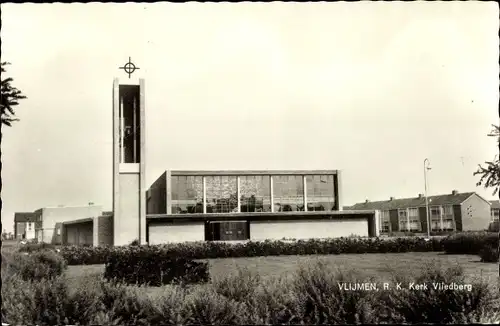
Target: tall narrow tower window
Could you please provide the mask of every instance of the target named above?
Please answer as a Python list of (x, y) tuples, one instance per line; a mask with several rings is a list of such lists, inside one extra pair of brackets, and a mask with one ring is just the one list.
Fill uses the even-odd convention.
[(120, 99), (119, 118), (120, 140), (120, 163), (140, 163), (140, 121), (139, 98), (139, 87), (131, 85), (120, 85)]

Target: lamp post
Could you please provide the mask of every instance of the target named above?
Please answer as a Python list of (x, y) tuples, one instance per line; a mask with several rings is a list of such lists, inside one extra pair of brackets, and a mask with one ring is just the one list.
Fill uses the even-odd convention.
[(428, 203), (427, 192), (427, 171), (432, 169), (429, 167), (430, 163), (427, 157), (424, 161), (424, 173), (425, 193), (426, 210), (427, 226), (427, 230), (428, 238), (430, 238), (430, 227), (431, 229), (430, 220), (429, 207)]

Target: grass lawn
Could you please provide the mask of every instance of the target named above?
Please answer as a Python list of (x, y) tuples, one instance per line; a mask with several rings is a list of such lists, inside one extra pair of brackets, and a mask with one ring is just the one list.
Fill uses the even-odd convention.
[[(472, 255), (446, 255), (442, 253), (430, 252), (424, 253), (348, 254), (341, 255), (287, 256), (214, 259), (209, 260), (210, 273), (212, 277), (222, 276), (237, 272), (238, 268), (245, 268), (251, 271), (259, 273), (262, 277), (275, 277), (292, 275), (302, 265), (307, 265), (319, 259), (335, 269), (347, 271), (352, 269), (362, 273), (368, 277), (373, 276), (383, 281), (391, 282), (391, 271), (399, 275), (410, 275), (421, 272), (427, 267), (437, 265), (446, 268), (459, 265), (464, 268), (465, 276), (471, 281), (478, 276), (495, 285), (498, 281), (498, 263), (481, 263), (478, 256)], [(104, 274), (104, 265), (88, 265), (86, 266), (69, 266), (66, 274), (69, 282), (78, 282), (85, 278), (96, 278)]]

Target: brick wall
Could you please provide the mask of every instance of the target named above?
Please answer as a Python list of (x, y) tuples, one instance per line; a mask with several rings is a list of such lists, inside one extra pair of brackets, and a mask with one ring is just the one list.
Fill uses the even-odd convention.
[(483, 199), (475, 194), (462, 203), (461, 208), (461, 219), (462, 227), (464, 231), (481, 231), (487, 229), (491, 220), (491, 208), (488, 202), (484, 201)]
[(98, 224), (98, 244), (99, 246), (108, 245), (113, 245), (113, 215), (110, 216), (108, 215), (104, 216), (99, 216), (97, 220)]

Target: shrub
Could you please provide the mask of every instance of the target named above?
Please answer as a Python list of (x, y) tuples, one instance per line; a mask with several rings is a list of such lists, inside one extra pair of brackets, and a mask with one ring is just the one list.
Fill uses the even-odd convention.
[(109, 321), (116, 325), (121, 325), (125, 324), (134, 325), (154, 325), (153, 321), (159, 321), (157, 312), (152, 303), (150, 298), (139, 291), (139, 287), (129, 287), (113, 281), (114, 282), (101, 282), (98, 293), (99, 299), (103, 308), (98, 315), (101, 323), (105, 321), (109, 323)]
[(62, 255), (67, 262), (68, 265), (84, 265), (101, 264), (105, 264), (111, 252), (113, 252), (118, 249), (110, 246), (89, 247), (71, 246), (66, 246), (61, 248), (60, 254)]
[[(107, 317), (109, 317), (109, 310), (106, 310), (102, 302), (102, 293), (101, 288), (102, 280), (98, 279), (83, 278), (79, 283), (65, 281), (68, 286), (68, 294), (71, 305), (68, 305), (68, 315), (71, 316), (70, 320), (70, 324), (91, 325), (105, 325), (97, 322), (96, 318), (103, 317), (103, 312), (106, 312)], [(113, 318), (108, 318), (106, 324), (113, 324)]]
[(245, 302), (249, 297), (253, 295), (255, 291), (261, 280), (259, 275), (251, 273), (248, 269), (239, 269), (236, 275), (231, 274), (224, 277), (217, 277), (212, 280), (212, 284), (214, 288), (217, 293), (226, 297), (233, 300), (240, 302)]
[(184, 303), (186, 319), (188, 324), (193, 325), (233, 325), (244, 324), (245, 322), (242, 317), (246, 309), (245, 305), (237, 302), (219, 294), (212, 288), (202, 287), (204, 288), (198, 288), (192, 293), (187, 296)]
[(248, 297), (246, 303), (247, 311), (243, 312), (246, 323), (258, 325), (300, 324), (302, 317), (301, 310), (297, 300), (297, 296), (290, 281), (285, 278), (278, 278), (274, 277), (264, 280), (255, 290), (253, 296)]
[(479, 253), (480, 259), (481, 257), (481, 262), (498, 262), (499, 260), (499, 252), (498, 247), (494, 247), (491, 245), (487, 245), (481, 249)]
[[(463, 270), (459, 267), (444, 269), (433, 267), (413, 279), (396, 279), (395, 282), (401, 282), (402, 290), (382, 291), (376, 304), (376, 309), (380, 318), (379, 322), (386, 323), (451, 323), (458, 320), (462, 316), (470, 316), (481, 309), (490, 310), (497, 305), (498, 292), (497, 294), (483, 282), (464, 283)], [(466, 290), (456, 290), (435, 289), (434, 284), (454, 284), (461, 285), (472, 285)], [(408, 285), (412, 283), (428, 285), (426, 289), (413, 289)]]
[(139, 246), (140, 244), (140, 243), (138, 239), (133, 240), (130, 244), (130, 246)]
[(186, 291), (184, 288), (177, 286), (170, 286), (161, 288), (162, 291), (152, 298), (152, 306), (156, 313), (154, 318), (151, 318), (152, 325), (159, 325), (163, 324), (174, 325), (184, 325), (187, 323), (187, 319), (184, 305), (182, 303), (186, 302)]
[[(62, 275), (67, 266), (65, 261), (61, 256), (54, 252), (47, 250), (29, 253), (13, 253), (9, 256), (8, 254), (2, 254), (2, 268), (6, 274), (17, 274), (24, 280), (33, 280), (50, 279)], [(3, 261), (5, 258), (5, 265)]]
[(41, 242), (43, 243), (28, 243), (19, 247), (19, 252), (25, 252), (30, 253), (39, 251), (44, 250), (55, 250), (56, 246), (52, 244)]
[(299, 305), (303, 310), (301, 314), (303, 322), (307, 324), (342, 324), (373, 323), (376, 313), (374, 313), (370, 303), (373, 301), (373, 293), (365, 290), (342, 290), (339, 284), (359, 284), (371, 281), (364, 278), (360, 278), (356, 276), (352, 270), (349, 274), (341, 272), (332, 273), (325, 264), (320, 261), (317, 264), (307, 268), (300, 268), (294, 281), (294, 290), (298, 297)]
[(60, 277), (53, 279), (44, 279), (36, 281), (24, 280), (19, 277), (11, 277), (2, 283), (2, 322), (12, 325), (19, 325), (23, 324), (36, 325), (45, 325), (68, 324), (66, 309), (70, 301), (67, 295), (67, 290), (63, 279)]
[(498, 247), (499, 241), (499, 237), (497, 233), (487, 232), (463, 232), (446, 237), (442, 241), (445, 252), (449, 254), (472, 254), (477, 255), (486, 245), (490, 245), (494, 247)]
[(69, 290), (63, 277), (52, 279), (44, 279), (40, 281), (25, 281), (18, 277), (14, 277), (2, 285), (2, 322), (12, 325), (26, 324), (31, 325), (121, 325), (125, 324), (142, 325), (155, 325), (161, 323), (160, 315), (147, 296), (141, 294), (136, 288), (125, 287), (118, 284), (99, 281), (93, 284), (87, 283), (75, 289)]
[(173, 283), (181, 283), (186, 284), (204, 282), (208, 281), (209, 277), (208, 268), (208, 263), (204, 262), (197, 262), (187, 259), (174, 257), (167, 251), (152, 247), (144, 246), (142, 247), (129, 247), (119, 251), (115, 251), (110, 254), (106, 263), (104, 277), (109, 280), (115, 279), (128, 284), (147, 284), (151, 286), (158, 286)]
[(364, 253), (386, 253), (443, 251), (441, 240), (433, 238), (429, 240), (422, 238), (414, 237), (412, 238), (391, 238), (387, 239), (377, 238), (337, 238), (320, 240), (314, 239), (289, 242), (268, 240), (260, 242), (251, 241), (242, 243), (208, 242), (190, 242), (173, 244), (119, 247), (82, 247), (70, 246), (61, 248), (61, 254), (70, 265), (105, 264), (110, 255), (132, 249), (141, 251), (150, 248), (156, 252), (163, 252), (170, 257), (181, 257), (187, 259), (200, 259), (268, 256), (291, 255), (298, 255)]
[(479, 311), (468, 315), (462, 314), (458, 314), (454, 319), (453, 323), (458, 324), (500, 324), (500, 305), (495, 309), (482, 309)]
[[(261, 279), (245, 270), (218, 280), (212, 284), (205, 284), (192, 288), (183, 288), (175, 285), (158, 288), (155, 294), (142, 287), (125, 285), (100, 279), (87, 280), (70, 289), (63, 277), (33, 281), (26, 281), (15, 274), (2, 284), (2, 322), (10, 324), (39, 325), (55, 324), (76, 325), (138, 325), (273, 324), (310, 324), (367, 323), (376, 324), (391, 323), (499, 323), (500, 295), (498, 289), (481, 282), (473, 282), (470, 291), (450, 290), (436, 290), (431, 286), (426, 290), (414, 291), (406, 288), (377, 291), (348, 291), (340, 289), (338, 282), (366, 282), (371, 280), (351, 272), (334, 272), (320, 262), (316, 265), (300, 268), (296, 274), (279, 278)], [(435, 282), (466, 284), (461, 268), (442, 269), (432, 266), (427, 271), (413, 278), (395, 276), (395, 282), (412, 282), (431, 285)], [(230, 285), (239, 286), (242, 290), (232, 291)]]

